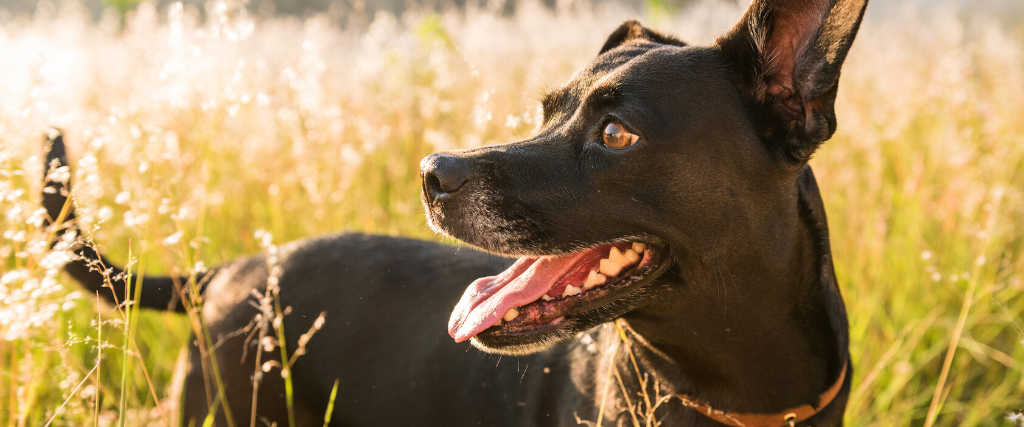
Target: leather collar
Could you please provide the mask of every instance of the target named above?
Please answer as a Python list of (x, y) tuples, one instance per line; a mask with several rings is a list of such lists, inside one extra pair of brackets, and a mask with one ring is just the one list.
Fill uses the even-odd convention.
[(797, 423), (808, 419), (832, 402), (840, 390), (845, 380), (848, 366), (848, 362), (844, 362), (843, 366), (837, 379), (832, 386), (819, 396), (816, 405), (807, 404), (772, 414), (744, 413), (725, 411), (714, 409), (709, 404), (686, 395), (677, 395), (682, 401), (684, 405), (695, 409), (702, 414), (720, 423), (734, 427), (782, 427), (793, 426)]

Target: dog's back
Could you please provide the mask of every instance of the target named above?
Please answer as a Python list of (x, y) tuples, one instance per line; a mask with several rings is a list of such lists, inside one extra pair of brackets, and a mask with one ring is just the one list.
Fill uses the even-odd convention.
[[(505, 393), (515, 387), (482, 386), (476, 378), (490, 377), (499, 359), (451, 343), (443, 328), (448, 314), (437, 307), (454, 307), (466, 282), (501, 271), (510, 263), (507, 259), (473, 250), (402, 238), (351, 233), (325, 236), (279, 246), (277, 254), (281, 305), (291, 311), (283, 318), (287, 336), (286, 348), (294, 352), (302, 333), (310, 330), (321, 313), (327, 313), (322, 327), (309, 341), (292, 371), (298, 411), (312, 424), (319, 424), (335, 380), (340, 382), (334, 408), (338, 425), (394, 425), (431, 420), (448, 425), (476, 416), (488, 426), (507, 416), (500, 405), (484, 405), (498, 393)], [(254, 293), (262, 295), (268, 283), (267, 256), (259, 256), (221, 267), (206, 288), (203, 312), (213, 337), (227, 337), (216, 350), (219, 363), (233, 368), (222, 370), (233, 409), (249, 411), (252, 390), (250, 377), (255, 369), (255, 341), (237, 333), (251, 323), (259, 311), (249, 303)], [(283, 384), (276, 371), (265, 375), (260, 391), (259, 414), (284, 423)], [(199, 372), (194, 371), (187, 395), (186, 414), (205, 414), (206, 403)], [(463, 413), (452, 412), (441, 402), (460, 395), (469, 404)], [(277, 350), (264, 354), (263, 361), (280, 359)], [(501, 368), (515, 370), (514, 363)]]
[[(294, 382), (297, 422), (301, 425), (320, 425), (335, 381), (339, 382), (332, 425), (454, 425), (473, 419), (485, 425), (500, 425), (504, 420), (519, 418), (526, 407), (501, 404), (529, 367), (472, 350), (469, 345), (452, 345), (444, 329), (449, 314), (442, 308), (455, 306), (467, 282), (502, 271), (511, 263), (510, 259), (475, 250), (398, 237), (343, 232), (279, 245), (270, 265), (267, 253), (240, 259), (213, 268), (198, 280), (202, 293), (202, 319), (214, 342), (220, 377), (236, 422), (247, 419), (252, 407), (253, 375), (263, 367), (256, 364), (258, 341), (252, 333), (254, 322), (261, 313), (255, 298), (265, 294), (271, 269), (279, 267), (280, 304), (288, 312), (283, 318), (288, 350), (295, 351), (303, 332), (309, 331), (323, 312), (326, 319), (305, 346), (305, 354), (297, 358), (291, 373)], [(124, 303), (124, 295), (134, 295), (134, 288), (116, 278), (120, 270), (101, 273), (99, 268), (115, 268), (88, 245), (76, 249), (80, 258), (65, 267), (84, 286), (113, 303)], [(203, 422), (211, 404), (207, 389), (218, 395), (209, 360), (204, 364), (197, 339), (193, 336), (183, 401), (184, 424)], [(280, 354), (275, 348), (260, 354), (261, 365), (274, 366), (260, 381), (257, 404), (260, 419), (282, 425), (288, 424), (284, 382), (279, 374)], [(141, 294), (149, 308), (182, 310), (189, 279), (146, 276)], [(71, 183), (48, 182), (43, 201), (49, 217), (69, 221), (61, 233), (74, 229), (74, 210), (68, 198)], [(63, 138), (59, 133), (47, 141), (47, 166), (59, 167), (68, 163)], [(451, 411), (452, 395), (466, 405), (462, 411)], [(228, 425), (224, 411), (217, 411), (216, 425)], [(489, 384), (477, 379), (494, 377)], [(168, 286), (169, 293), (155, 284)]]

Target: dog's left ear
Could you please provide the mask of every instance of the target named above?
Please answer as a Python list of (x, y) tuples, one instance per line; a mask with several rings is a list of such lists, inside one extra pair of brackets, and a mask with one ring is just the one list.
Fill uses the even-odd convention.
[(641, 40), (662, 44), (680, 46), (686, 46), (684, 42), (670, 35), (663, 34), (659, 32), (642, 26), (638, 20), (628, 20), (610, 34), (598, 55), (602, 54), (608, 51), (632, 41)]
[(830, 138), (836, 129), (834, 106), (841, 66), (855, 37), (868, 0), (754, 0), (738, 24), (715, 42), (735, 68), (741, 89), (752, 103), (757, 131), (772, 151), (781, 155), (795, 166), (803, 165), (824, 141)]

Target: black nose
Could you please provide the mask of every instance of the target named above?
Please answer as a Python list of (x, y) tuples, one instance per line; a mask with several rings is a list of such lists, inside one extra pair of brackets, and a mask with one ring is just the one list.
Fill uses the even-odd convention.
[(429, 202), (445, 197), (457, 191), (469, 180), (470, 170), (467, 159), (454, 155), (443, 153), (435, 153), (424, 158), (420, 165), (423, 184), (423, 191)]

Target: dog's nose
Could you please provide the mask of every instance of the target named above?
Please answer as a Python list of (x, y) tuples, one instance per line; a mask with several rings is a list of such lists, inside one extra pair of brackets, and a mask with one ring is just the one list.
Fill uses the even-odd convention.
[(470, 169), (467, 160), (455, 155), (443, 153), (436, 153), (427, 156), (421, 162), (420, 166), (424, 193), (430, 202), (446, 196), (457, 191), (470, 179)]

